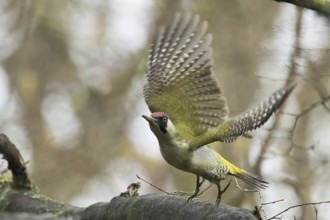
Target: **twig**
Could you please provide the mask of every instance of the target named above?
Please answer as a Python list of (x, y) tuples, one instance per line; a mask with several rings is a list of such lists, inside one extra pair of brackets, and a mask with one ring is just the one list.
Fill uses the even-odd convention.
[(282, 111), (280, 112), (284, 115), (286, 115), (294, 117), (294, 121), (292, 126), (290, 130), (287, 131), (289, 134), (287, 138), (284, 138), (290, 140), (290, 149), (287, 151), (290, 152), (293, 147), (297, 145), (292, 141), (293, 139), (294, 132), (298, 124), (299, 119), (303, 117), (315, 109), (321, 106), (323, 106), (325, 110), (330, 112), (328, 107), (326, 105), (327, 102), (330, 101), (330, 95), (324, 97), (308, 106), (307, 108), (303, 109), (300, 113), (296, 114), (288, 112)]
[(202, 194), (210, 188), (213, 184), (211, 182), (211, 184), (197, 195), (198, 196), (202, 195)]
[(315, 205), (314, 206), (315, 213), (316, 217), (315, 215), (315, 220), (319, 219), (318, 218), (318, 211)]
[(323, 202), (319, 202), (305, 203), (297, 205), (291, 206), (279, 213), (268, 219), (269, 220), (273, 219), (277, 219), (278, 216), (286, 212), (291, 209), (299, 207), (311, 205), (315, 206), (316, 205), (330, 203), (330, 201), (321, 201)]
[(284, 201), (284, 199), (279, 199), (281, 200), (278, 200), (270, 202), (265, 203), (261, 203), (261, 205), (266, 205), (273, 204)]
[(150, 182), (142, 178), (138, 175), (136, 175), (138, 179), (139, 179), (153, 187), (157, 189), (162, 192), (167, 193), (165, 194), (169, 195), (171, 194), (162, 189), (156, 186)]
[(245, 192), (259, 192), (259, 190), (253, 189), (249, 190), (251, 189), (242, 188), (239, 184), (237, 180), (238, 179), (234, 179), (236, 183), (236, 187), (241, 190)]

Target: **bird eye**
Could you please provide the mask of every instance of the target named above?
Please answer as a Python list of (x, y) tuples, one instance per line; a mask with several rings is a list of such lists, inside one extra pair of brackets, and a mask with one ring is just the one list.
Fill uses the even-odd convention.
[(167, 121), (167, 117), (163, 117), (162, 120), (165, 124)]

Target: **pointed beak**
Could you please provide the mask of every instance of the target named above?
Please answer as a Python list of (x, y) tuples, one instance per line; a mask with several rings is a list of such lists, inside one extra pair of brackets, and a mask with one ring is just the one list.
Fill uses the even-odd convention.
[(153, 118), (145, 115), (142, 115), (142, 117), (148, 121), (150, 123), (156, 124), (156, 119)]

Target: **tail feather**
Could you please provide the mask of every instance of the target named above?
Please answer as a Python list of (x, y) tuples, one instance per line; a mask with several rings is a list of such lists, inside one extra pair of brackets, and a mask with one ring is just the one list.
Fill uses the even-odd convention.
[(260, 189), (265, 189), (267, 188), (269, 183), (263, 180), (261, 177), (255, 176), (245, 171), (238, 173), (231, 173), (230, 175), (234, 176), (246, 183), (250, 185), (259, 190)]
[(228, 174), (234, 176), (248, 184), (257, 189), (259, 189), (258, 190), (267, 188), (269, 183), (263, 180), (262, 178), (251, 174), (242, 169), (241, 169), (230, 162), (224, 158), (219, 154), (218, 153), (218, 158), (219, 158), (221, 162), (219, 162), (223, 164), (227, 167), (228, 171)]

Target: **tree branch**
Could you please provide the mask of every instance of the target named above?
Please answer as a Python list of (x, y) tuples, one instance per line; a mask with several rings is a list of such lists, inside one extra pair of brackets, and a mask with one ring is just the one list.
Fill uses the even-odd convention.
[(321, 202), (314, 202), (301, 204), (297, 205), (291, 206), (277, 214), (267, 220), (275, 219), (279, 218), (277, 217), (284, 213), (290, 210), (291, 209), (299, 207), (313, 205), (315, 208), (315, 205), (330, 203), (330, 201), (325, 201)]
[(274, 1), (280, 2), (284, 2), (288, 3), (293, 4), (300, 7), (310, 9), (318, 12), (326, 16), (329, 16), (330, 14), (330, 2), (326, 0), (276, 0)]
[(25, 163), (19, 151), (13, 143), (11, 143), (7, 136), (3, 134), (0, 134), (0, 154), (3, 154), (4, 159), (8, 162), (8, 169), (12, 170), (13, 178), (12, 187), (18, 189), (30, 189), (32, 186), (27, 174), (26, 169)]
[(37, 189), (29, 179), (24, 161), (19, 151), (6, 135), (0, 133), (0, 152), (8, 162), (8, 167), (11, 171), (13, 176), (13, 181), (0, 175), (0, 218), (8, 220), (21, 219), (39, 220), (44, 219), (50, 220), (65, 219), (76, 219), (85, 220), (92, 219), (96, 220), (113, 219), (197, 219), (215, 219), (230, 220), (240, 219), (255, 220), (259, 218), (251, 211), (221, 204), (219, 206), (198, 200), (190, 203), (187, 202), (187, 197), (175, 195), (155, 195), (157, 194), (138, 196), (137, 190), (141, 187), (140, 182), (130, 184), (126, 191), (119, 196), (115, 197), (109, 202), (97, 203), (85, 208), (77, 207), (55, 201), (45, 196), (41, 195)]

